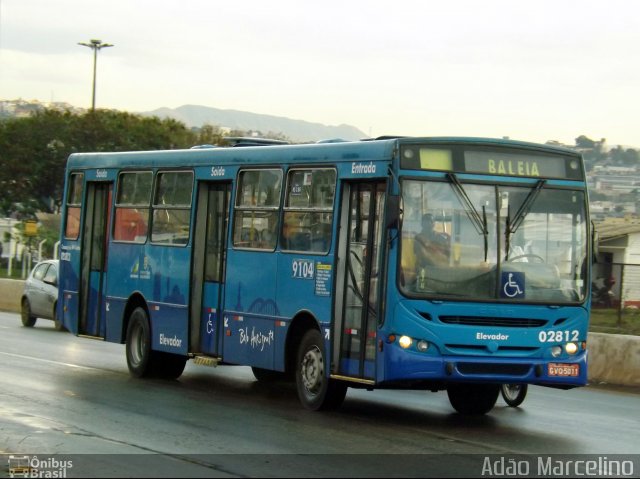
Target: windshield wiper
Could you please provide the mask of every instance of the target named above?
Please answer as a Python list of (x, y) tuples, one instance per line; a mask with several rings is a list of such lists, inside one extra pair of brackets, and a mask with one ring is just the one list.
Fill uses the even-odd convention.
[(448, 172), (447, 176), (451, 183), (456, 194), (465, 208), (465, 212), (478, 233), (484, 235), (484, 261), (487, 262), (488, 250), (488, 233), (486, 210), (485, 206), (482, 207), (482, 217), (479, 212), (478, 212), (455, 174), (456, 173)]
[(518, 229), (531, 209), (538, 195), (546, 183), (546, 179), (541, 179), (536, 183), (535, 187), (531, 189), (529, 193), (512, 219), (508, 211), (506, 219), (505, 242), (505, 261), (508, 261), (510, 246), (510, 238)]

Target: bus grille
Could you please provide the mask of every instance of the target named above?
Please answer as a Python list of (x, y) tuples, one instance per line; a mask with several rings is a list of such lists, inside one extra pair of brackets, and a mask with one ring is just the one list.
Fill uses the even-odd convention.
[(474, 363), (460, 362), (456, 364), (458, 370), (461, 374), (476, 375), (488, 375), (495, 374), (515, 376), (522, 376), (528, 374), (532, 366), (528, 364), (511, 364), (489, 363)]
[(486, 317), (462, 316), (442, 316), (438, 319), (445, 324), (452, 324), (470, 326), (485, 326), (527, 328), (537, 328), (542, 327), (547, 324), (547, 320), (542, 319), (520, 318)]
[[(487, 351), (487, 345), (485, 344), (477, 345), (479, 344), (444, 344), (448, 349), (455, 350), (461, 350), (474, 352), (477, 351)], [(499, 345), (497, 351), (502, 352), (527, 353), (538, 351), (540, 347), (532, 346), (509, 346)]]

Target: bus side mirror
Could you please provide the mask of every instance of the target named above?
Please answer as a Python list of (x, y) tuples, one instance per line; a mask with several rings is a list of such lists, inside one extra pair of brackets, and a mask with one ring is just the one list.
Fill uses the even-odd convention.
[(387, 229), (393, 228), (397, 228), (398, 226), (400, 215), (400, 195), (388, 195), (386, 203), (386, 225)]

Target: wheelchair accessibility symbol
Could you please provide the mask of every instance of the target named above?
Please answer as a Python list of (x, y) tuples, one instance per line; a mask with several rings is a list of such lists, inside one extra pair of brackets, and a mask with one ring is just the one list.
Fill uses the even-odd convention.
[(525, 295), (525, 274), (520, 272), (503, 272), (501, 280), (501, 297), (506, 298), (523, 298)]

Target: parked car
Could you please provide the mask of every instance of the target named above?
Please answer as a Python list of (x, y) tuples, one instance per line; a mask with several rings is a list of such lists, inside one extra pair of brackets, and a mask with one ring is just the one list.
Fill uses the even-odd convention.
[(59, 260), (47, 260), (37, 263), (26, 280), (22, 298), (21, 299), (21, 317), (23, 326), (28, 327), (32, 327), (35, 325), (37, 318), (53, 320), (58, 331), (64, 329), (62, 323), (57, 320), (56, 310), (58, 294), (58, 276)]

